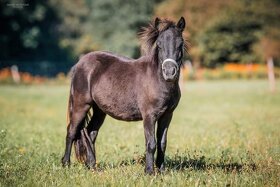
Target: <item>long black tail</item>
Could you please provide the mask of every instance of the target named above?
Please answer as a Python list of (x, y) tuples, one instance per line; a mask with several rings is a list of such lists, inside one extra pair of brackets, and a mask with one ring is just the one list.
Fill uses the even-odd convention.
[(74, 141), (75, 154), (78, 161), (84, 163), (86, 163), (85, 162), (87, 158), (87, 149), (91, 149), (91, 140), (88, 134), (87, 126), (88, 126), (92, 116), (90, 109), (82, 123), (79, 131), (78, 132), (77, 137)]

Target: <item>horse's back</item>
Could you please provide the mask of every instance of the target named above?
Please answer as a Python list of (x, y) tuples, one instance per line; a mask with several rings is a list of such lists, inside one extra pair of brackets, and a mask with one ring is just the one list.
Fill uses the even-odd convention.
[(81, 57), (81, 58), (78, 63), (83, 63), (85, 62), (90, 64), (98, 62), (102, 62), (103, 64), (117, 63), (131, 63), (135, 60), (134, 59), (124, 56), (123, 56), (106, 51), (94, 51), (96, 52), (92, 52), (88, 53)]

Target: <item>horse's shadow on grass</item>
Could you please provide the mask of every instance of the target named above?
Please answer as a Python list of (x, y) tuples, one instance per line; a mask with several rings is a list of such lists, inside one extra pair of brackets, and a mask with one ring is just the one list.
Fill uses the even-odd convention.
[[(219, 169), (225, 172), (234, 172), (251, 171), (255, 171), (257, 168), (255, 163), (251, 162), (240, 163), (236, 162), (225, 161), (221, 160), (217, 162), (211, 161), (211, 159), (207, 158), (204, 156), (197, 156), (193, 158), (191, 158), (188, 156), (177, 156), (177, 155), (174, 157), (166, 157), (165, 160), (165, 168), (170, 171), (175, 171), (194, 170), (198, 171), (215, 170)], [(104, 168), (115, 168), (123, 166), (127, 166), (137, 164), (145, 165), (145, 156), (139, 156), (136, 158), (125, 160), (124, 160), (116, 164), (101, 163), (100, 162), (99, 167)]]
[(243, 171), (256, 170), (256, 164), (252, 163), (253, 162), (247, 163), (242, 163), (226, 161), (221, 160), (217, 162), (214, 162), (204, 156), (203, 156), (192, 158), (187, 157), (183, 156), (176, 156), (175, 158), (171, 158), (167, 157), (165, 161), (166, 168), (170, 169), (171, 170), (184, 170), (188, 169), (197, 170), (205, 170), (218, 169), (222, 170), (226, 172), (232, 172), (234, 171), (239, 172)]

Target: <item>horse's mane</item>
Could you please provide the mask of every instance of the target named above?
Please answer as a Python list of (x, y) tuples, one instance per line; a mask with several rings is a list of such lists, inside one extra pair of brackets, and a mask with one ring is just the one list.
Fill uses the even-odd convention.
[[(159, 20), (159, 22), (158, 26), (155, 25), (155, 21), (149, 23), (148, 26), (144, 27), (141, 28), (141, 30), (138, 34), (140, 40), (141, 50), (142, 55), (145, 55), (154, 57), (156, 56), (158, 51), (156, 50), (155, 45), (157, 39), (161, 32), (163, 32), (172, 27), (174, 27), (175, 29), (176, 25), (175, 22), (172, 21), (167, 19), (162, 19), (164, 20)], [(187, 52), (188, 47), (187, 42), (188, 44), (187, 40), (184, 39), (184, 51)]]

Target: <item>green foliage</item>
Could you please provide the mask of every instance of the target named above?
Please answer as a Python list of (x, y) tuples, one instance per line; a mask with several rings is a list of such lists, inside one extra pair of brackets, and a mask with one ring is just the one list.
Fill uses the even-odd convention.
[[(107, 117), (98, 135), (96, 145), (98, 166), (98, 170), (94, 172), (89, 171), (72, 157), (73, 164), (71, 168), (62, 168), (60, 162), (64, 149), (66, 129), (66, 113), (67, 99), (69, 90), (68, 86), (0, 86), (0, 182), (0, 186), (205, 186), (279, 186), (279, 174), (280, 144), (279, 133), (280, 93), (269, 94), (267, 81), (238, 81), (203, 82), (188, 82), (184, 87), (185, 89), (178, 107), (175, 112), (168, 134), (166, 167), (167, 171), (163, 175), (149, 176), (145, 175), (143, 167), (144, 143), (143, 126), (141, 122), (133, 123), (120, 122)], [(279, 81), (276, 87), (280, 86)]]
[(3, 0), (0, 4), (0, 28), (1, 26), (0, 35), (0, 60), (20, 60), (22, 61), (27, 60), (31, 61), (38, 60), (60, 60), (67, 61), (67, 52), (58, 46), (59, 39), (56, 27), (59, 22), (59, 18), (53, 8), (48, 1), (41, 0), (29, 2), (20, 2), (16, 0), (10, 1)]
[(61, 48), (65, 48), (69, 50), (71, 54), (72, 59), (77, 59), (81, 55), (86, 52), (93, 51), (97, 49), (98, 47), (92, 36), (92, 32), (85, 29), (90, 24), (88, 17), (90, 11), (87, 5), (85, 0), (50, 0), (50, 3), (57, 13), (61, 21), (57, 25), (59, 33), (59, 44)]
[(186, 35), (191, 44), (189, 53), (192, 60), (196, 65), (201, 65), (209, 67), (214, 67), (222, 63), (232, 62), (243, 63), (264, 63), (269, 57), (273, 57), (276, 65), (279, 64), (280, 55), (279, 51), (280, 47), (280, 24), (279, 20), (280, 14), (280, 2), (277, 0), (256, 0), (252, 1), (248, 0), (217, 0), (213, 1), (203, 0), (166, 0), (156, 7), (156, 14), (163, 17), (170, 17), (174, 19), (180, 16), (185, 16), (187, 23)]
[[(265, 56), (269, 56), (275, 47), (270, 44), (257, 52), (255, 51), (256, 46), (261, 45), (259, 41), (264, 37), (271, 37), (275, 34), (274, 38), (280, 37), (280, 32), (271, 34), (276, 28), (280, 28), (279, 22), (277, 21), (279, 17), (280, 6), (278, 2), (274, 0), (265, 1), (261, 0), (253, 1), (239, 0), (234, 2), (231, 6), (227, 8), (217, 16), (209, 22), (209, 24), (203, 29), (201, 33), (196, 39), (201, 52), (202, 64), (208, 67), (214, 67), (219, 64), (230, 62), (244, 63), (257, 62), (257, 63), (264, 59), (259, 58)], [(280, 55), (272, 55), (275, 57)], [(278, 44), (280, 41), (278, 38)]]
[(81, 0), (49, 0), (47, 1), (41, 0), (29, 2), (22, 6), (17, 6), (20, 2), (16, 0), (10, 1), (5, 0), (0, 3), (0, 42), (1, 51), (0, 52), (0, 60), (11, 61), (35, 61), (47, 60), (55, 63), (58, 61), (75, 61), (82, 54), (90, 51), (99, 50), (106, 50), (133, 57), (139, 56), (139, 47), (136, 35), (141, 26), (146, 25), (153, 13), (153, 7), (159, 0), (128, 1), (122, 0), (97, 0), (93, 1)]
[(131, 1), (117, 0), (96, 0), (94, 1), (89, 1), (90, 11), (89, 15), (87, 28), (87, 32), (91, 34), (102, 50), (106, 50), (132, 57), (136, 57), (139, 56), (139, 47), (136, 35), (139, 30), (142, 26), (146, 25), (150, 18), (153, 12), (153, 8), (157, 0), (145, 0), (141, 1), (135, 0)]
[(210, 26), (206, 28), (199, 38), (199, 45), (201, 49), (201, 53), (203, 54), (203, 59), (204, 65), (209, 67), (213, 67), (219, 64), (230, 62), (251, 62), (256, 61), (257, 57), (252, 51), (252, 47), (258, 40), (257, 33), (261, 30), (261, 25), (255, 20), (251, 20), (245, 17), (240, 16), (239, 18), (233, 17), (233, 15), (225, 15), (220, 18)]

